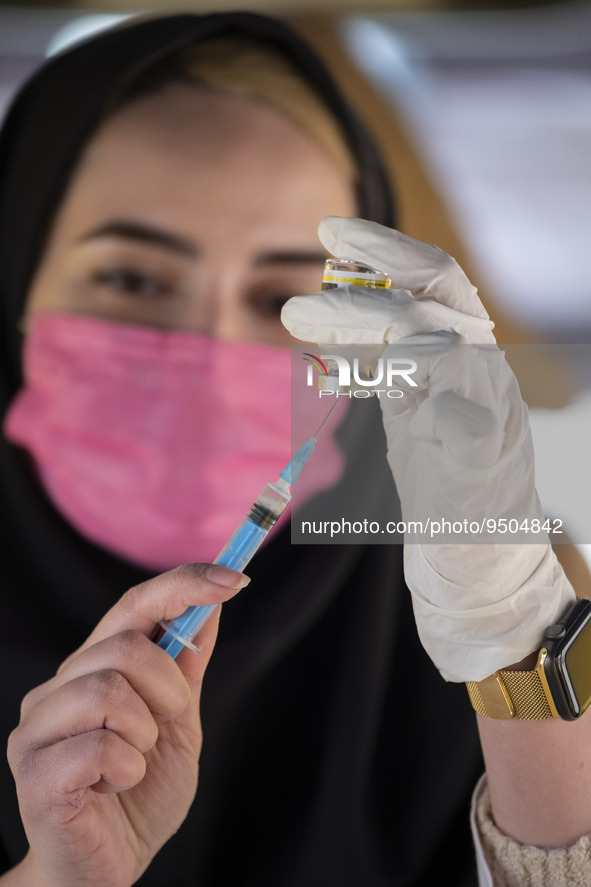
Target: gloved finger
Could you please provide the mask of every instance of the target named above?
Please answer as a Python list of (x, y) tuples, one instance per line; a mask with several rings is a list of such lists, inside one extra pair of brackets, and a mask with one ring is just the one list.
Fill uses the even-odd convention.
[[(407, 377), (417, 388), (407, 386), (403, 393), (405, 399), (413, 398), (416, 407), (411, 414), (406, 410), (404, 416), (409, 423), (408, 430), (415, 439), (440, 445), (443, 454), (456, 464), (471, 468), (487, 468), (493, 466), (501, 456), (504, 443), (513, 445), (515, 436), (523, 426), (524, 408), (512, 372), (499, 349), (488, 346), (481, 348), (459, 343), (459, 338), (441, 333), (406, 339), (404, 345), (391, 346), (383, 352), (382, 359), (395, 355), (394, 360), (413, 361), (417, 369)], [(397, 401), (386, 400), (382, 404), (387, 433), (395, 440), (394, 416), (402, 416), (401, 398)], [(518, 421), (509, 422), (512, 413), (517, 415)], [(404, 378), (400, 375), (398, 385), (403, 388)], [(416, 395), (419, 391), (427, 395), (418, 400)], [(510, 432), (506, 439), (505, 429)]]
[(394, 343), (405, 337), (443, 330), (453, 330), (470, 342), (494, 343), (490, 322), (461, 312), (430, 299), (418, 302), (408, 291), (396, 289), (378, 292), (360, 287), (342, 286), (314, 295), (293, 297), (284, 304), (281, 314), (282, 323), (295, 339), (326, 344), (367, 344)]
[(411, 335), (418, 332), (435, 330), (436, 326), (421, 306), (417, 304), (410, 294), (402, 290), (392, 290), (377, 292), (354, 286), (340, 286), (332, 290), (324, 291), (316, 295), (291, 297), (284, 305), (281, 314), (282, 323), (293, 337), (306, 341), (328, 344), (380, 344), (389, 342), (388, 335), (395, 326), (399, 337)]
[[(432, 379), (441, 380), (444, 384), (439, 384), (439, 391), (453, 386), (452, 382), (459, 374), (456, 365), (458, 361), (456, 347), (466, 340), (452, 329), (447, 329), (424, 333), (419, 333), (403, 337), (397, 343), (388, 345), (381, 353), (381, 360), (388, 379), (396, 377), (396, 384), (411, 394), (431, 388)], [(408, 373), (403, 372), (404, 367), (408, 368)]]
[(445, 391), (428, 397), (417, 409), (409, 425), (409, 431), (416, 439), (439, 444), (453, 461), (469, 468), (486, 468), (495, 464), (498, 460), (502, 450), (504, 438), (504, 428), (495, 412), (452, 391)]
[[(465, 400), (485, 408), (494, 416), (497, 428), (504, 428), (511, 411), (511, 404), (520, 402), (519, 392), (514, 390), (512, 371), (505, 362), (503, 353), (495, 346), (476, 347), (463, 342), (462, 338), (450, 329), (406, 337), (397, 344), (384, 347), (373, 369), (374, 387), (385, 386), (380, 401), (387, 433), (397, 435), (394, 418), (403, 418), (408, 423), (421, 404), (439, 393), (454, 393)], [(418, 436), (427, 440), (440, 440), (437, 435), (421, 432)]]
[(496, 345), (476, 346), (468, 343), (453, 330), (440, 330), (432, 333), (409, 336), (384, 349), (381, 356), (387, 366), (400, 364), (413, 365), (413, 370), (406, 380), (398, 373), (400, 384), (405, 380), (409, 389), (414, 388), (427, 389), (432, 393), (451, 390), (502, 414), (508, 391), (520, 398), (518, 386), (513, 373), (505, 359), (505, 354)]
[(439, 330), (434, 332), (414, 334), (403, 338), (399, 344), (389, 345), (381, 351), (379, 359), (374, 361), (371, 367), (373, 378), (377, 380), (373, 387), (385, 385), (380, 401), (385, 424), (389, 417), (403, 417), (407, 423), (416, 410), (430, 394), (431, 378), (441, 376), (449, 381), (448, 388), (455, 376), (444, 369), (438, 371), (438, 365), (462, 341), (462, 337), (452, 330)]
[(397, 231), (367, 220), (329, 216), (322, 220), (318, 230), (319, 238), (326, 249), (336, 257), (360, 260), (388, 274), (391, 278), (394, 286), (409, 290), (418, 301), (429, 298), (458, 311), (489, 322), (488, 330), (492, 329), (492, 325), (474, 287), (454, 259), (436, 246), (415, 240)]

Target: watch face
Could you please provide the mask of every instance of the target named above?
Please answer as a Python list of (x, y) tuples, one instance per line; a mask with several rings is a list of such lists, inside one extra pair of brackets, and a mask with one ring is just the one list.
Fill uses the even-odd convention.
[(591, 601), (578, 600), (564, 619), (565, 635), (556, 645), (553, 657), (562, 685), (571, 718), (578, 718), (591, 703)]
[(564, 672), (572, 701), (573, 712), (578, 716), (587, 708), (591, 701), (591, 631), (582, 630), (577, 635), (561, 657), (566, 667)]

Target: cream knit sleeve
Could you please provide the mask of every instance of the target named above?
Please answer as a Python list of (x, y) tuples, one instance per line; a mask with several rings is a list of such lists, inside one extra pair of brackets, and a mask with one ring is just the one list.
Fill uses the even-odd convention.
[(588, 887), (591, 883), (591, 835), (582, 837), (574, 844), (564, 848), (550, 850), (521, 844), (503, 834), (497, 828), (492, 817), (488, 788), (485, 781), (479, 785), (475, 794), (474, 811), (475, 838), (478, 849), (482, 849), (490, 871), (491, 882), (489, 878), (480, 879), (482, 884), (491, 883), (496, 887)]

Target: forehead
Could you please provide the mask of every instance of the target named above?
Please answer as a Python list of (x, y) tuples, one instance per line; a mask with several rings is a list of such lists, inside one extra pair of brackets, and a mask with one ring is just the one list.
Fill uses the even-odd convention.
[(195, 231), (200, 225), (210, 235), (220, 223), (227, 232), (239, 226), (242, 233), (269, 235), (279, 224), (283, 230), (310, 224), (315, 228), (322, 215), (353, 210), (352, 186), (341, 172), (336, 170), (321, 146), (280, 113), (251, 100), (213, 93), (191, 85), (173, 84), (120, 110), (103, 124), (85, 149), (68, 191), (63, 208), (71, 224), (87, 224), (100, 216), (136, 214), (164, 224), (185, 225)]

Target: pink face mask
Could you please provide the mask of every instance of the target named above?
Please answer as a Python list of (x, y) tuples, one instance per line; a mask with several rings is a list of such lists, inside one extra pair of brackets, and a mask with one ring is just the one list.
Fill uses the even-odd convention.
[[(5, 426), (6, 437), (31, 453), (45, 491), (61, 513), (83, 535), (121, 557), (150, 569), (163, 570), (184, 562), (213, 560), (265, 484), (276, 478), (291, 456), (290, 349), (247, 343), (228, 343), (192, 333), (165, 331), (119, 324), (82, 316), (47, 314), (37, 316), (25, 343), (25, 384), (8, 411)], [(335, 409), (332, 427), (324, 427), (315, 451), (298, 482), (299, 501), (334, 484), (342, 474), (343, 458), (330, 432), (342, 418)], [(316, 430), (310, 417), (304, 418), (301, 444)]]

